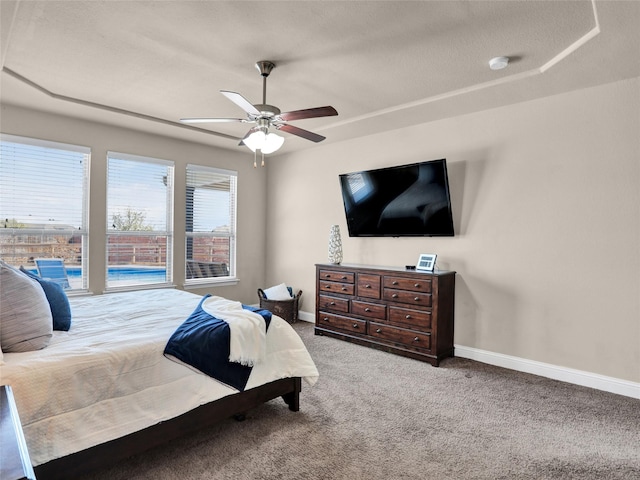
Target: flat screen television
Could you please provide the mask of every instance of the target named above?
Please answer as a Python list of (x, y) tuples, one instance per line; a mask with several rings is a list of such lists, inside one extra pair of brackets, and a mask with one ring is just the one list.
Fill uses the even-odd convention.
[(453, 236), (454, 232), (446, 160), (441, 159), (412, 164), (343, 174), (339, 176), (349, 235), (353, 237), (372, 236), (394, 237), (409, 236)]

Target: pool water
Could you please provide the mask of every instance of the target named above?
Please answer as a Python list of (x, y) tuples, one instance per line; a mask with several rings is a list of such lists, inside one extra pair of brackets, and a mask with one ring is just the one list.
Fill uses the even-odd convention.
[[(109, 267), (107, 278), (109, 282), (114, 281), (125, 281), (128, 283), (160, 283), (166, 281), (166, 269), (156, 267), (134, 266), (124, 266), (120, 267)], [(70, 280), (81, 278), (81, 267), (66, 267), (67, 273)], [(37, 274), (37, 269), (28, 269), (32, 273)]]
[(166, 270), (162, 268), (148, 267), (113, 267), (108, 269), (108, 281), (120, 281), (124, 280), (132, 282), (148, 283), (153, 282), (166, 282)]

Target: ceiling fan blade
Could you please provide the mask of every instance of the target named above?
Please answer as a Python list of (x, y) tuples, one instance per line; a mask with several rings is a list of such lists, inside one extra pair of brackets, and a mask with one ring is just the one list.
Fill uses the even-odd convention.
[(320, 135), (288, 124), (283, 124), (279, 125), (275, 125), (277, 129), (282, 130), (288, 133), (299, 136), (306, 139), (317, 143), (325, 139), (326, 137)]
[(231, 118), (183, 118), (179, 121), (186, 124), (205, 123), (212, 123), (233, 122), (245, 122), (247, 119)]
[(281, 120), (288, 121), (292, 121), (301, 119), (321, 117), (332, 116), (338, 115), (338, 113), (333, 106), (325, 106), (323, 107), (319, 107), (299, 110), (282, 113), (278, 116), (283, 119)]
[(241, 95), (235, 92), (221, 90), (220, 92), (250, 115), (259, 116), (261, 112), (255, 108), (248, 100)]

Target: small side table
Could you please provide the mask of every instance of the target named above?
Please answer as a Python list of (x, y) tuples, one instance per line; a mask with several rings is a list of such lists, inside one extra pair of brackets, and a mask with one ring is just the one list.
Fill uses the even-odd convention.
[(11, 387), (7, 385), (0, 385), (0, 479), (5, 480), (36, 480), (35, 474), (31, 463), (14, 399)]

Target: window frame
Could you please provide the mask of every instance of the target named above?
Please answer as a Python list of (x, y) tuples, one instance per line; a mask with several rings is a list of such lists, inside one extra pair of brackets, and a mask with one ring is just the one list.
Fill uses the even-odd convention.
[[(185, 207), (185, 241), (184, 260), (185, 264), (184, 273), (185, 277), (184, 284), (184, 288), (200, 288), (208, 285), (235, 284), (238, 282), (237, 275), (237, 215), (238, 193), (238, 171), (196, 164), (187, 164), (185, 171), (185, 190), (184, 195)], [(201, 172), (216, 175), (228, 176), (230, 180), (230, 202), (233, 206), (231, 216), (230, 232), (192, 232), (187, 231), (187, 225), (189, 225), (188, 214), (189, 204), (193, 210), (193, 197), (189, 202), (189, 178), (191, 172)], [(211, 276), (199, 278), (189, 278), (188, 269), (188, 257), (189, 239), (194, 239), (197, 238), (229, 238), (229, 256), (228, 275), (224, 276)]]
[[(79, 201), (81, 205), (80, 221), (82, 225), (77, 229), (65, 229), (57, 228), (50, 231), (45, 228), (2, 228), (3, 232), (10, 229), (12, 236), (17, 235), (65, 236), (67, 235), (71, 238), (80, 236), (80, 284), (77, 289), (72, 286), (75, 282), (71, 282), (71, 287), (65, 291), (70, 294), (86, 292), (88, 288), (89, 272), (89, 264), (88, 259), (90, 239), (89, 210), (89, 202), (90, 196), (89, 192), (91, 165), (91, 148), (84, 146), (10, 134), (0, 133), (0, 143), (13, 143), (47, 149), (53, 149), (83, 155), (82, 174), (82, 197)], [(45, 163), (47, 158), (51, 161), (51, 157), (44, 157), (42, 164), (43, 169), (51, 169), (51, 163)]]
[[(106, 158), (106, 192), (105, 197), (106, 219), (105, 246), (105, 292), (174, 287), (173, 263), (174, 259), (173, 250), (175, 246), (174, 211), (175, 183), (175, 162), (168, 160), (153, 157), (137, 155), (120, 152), (108, 151)], [(112, 188), (109, 181), (110, 163), (111, 159), (131, 162), (135, 162), (167, 167), (166, 184), (166, 211), (165, 230), (147, 230), (132, 231), (111, 229), (109, 225), (112, 221), (109, 216), (110, 198), (108, 189)], [(109, 278), (110, 257), (109, 238), (126, 237), (143, 237), (147, 236), (166, 237), (165, 282), (142, 282), (123, 285), (114, 284), (110, 285)]]

